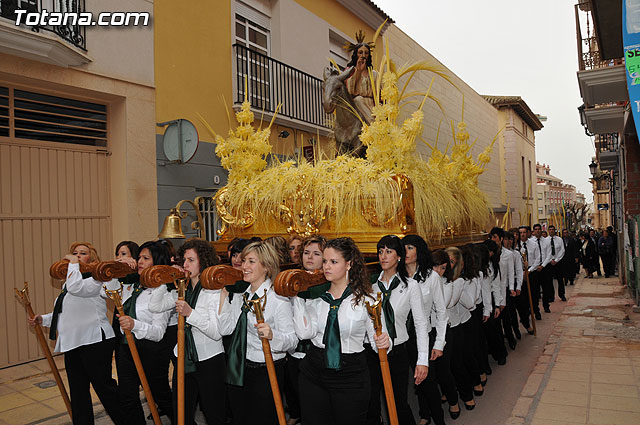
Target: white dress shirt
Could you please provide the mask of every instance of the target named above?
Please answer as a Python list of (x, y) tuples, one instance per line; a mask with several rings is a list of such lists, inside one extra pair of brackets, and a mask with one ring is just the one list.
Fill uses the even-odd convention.
[(480, 275), (481, 294), (483, 305), (483, 317), (491, 317), (492, 311), (491, 286), (492, 279), (489, 275), (485, 276), (481, 270)]
[(464, 289), (464, 279), (459, 278), (451, 282), (445, 282), (443, 286), (443, 292), (445, 304), (447, 307), (447, 314), (448, 312), (450, 326), (454, 327), (466, 322), (471, 316), (468, 310), (465, 308), (460, 309), (458, 305)]
[[(68, 292), (65, 296), (62, 303), (62, 310), (58, 317), (57, 327), (58, 336), (54, 350), (56, 352), (66, 352), (81, 346), (96, 343), (102, 341), (104, 335), (106, 339), (114, 338), (115, 334), (107, 317), (107, 310), (105, 298), (101, 297), (103, 282), (96, 281), (92, 278), (83, 279), (77, 263), (69, 263), (65, 285)], [(42, 315), (42, 325), (50, 328), (53, 313)]]
[[(359, 353), (363, 351), (365, 338), (372, 342), (376, 334), (373, 323), (367, 312), (365, 301), (376, 302), (371, 296), (367, 296), (354, 306), (354, 295), (351, 294), (343, 300), (338, 309), (338, 320), (340, 331), (341, 353), (346, 354)], [(322, 349), (326, 348), (323, 341), (330, 305), (320, 298), (306, 300), (296, 297), (293, 299), (295, 332), (300, 339), (310, 339), (314, 346)], [(381, 314), (383, 332), (387, 332), (384, 314)], [(371, 346), (375, 352), (378, 349), (374, 342)], [(393, 345), (390, 337), (388, 342)]]
[[(293, 314), (289, 300), (275, 293), (271, 280), (267, 279), (261, 285), (255, 293), (260, 297), (266, 293), (266, 300), (265, 309), (263, 313), (264, 321), (270, 325), (273, 335), (270, 343), (273, 359), (278, 360), (285, 357), (286, 352), (296, 347), (298, 342), (293, 321)], [(233, 333), (241, 313), (244, 301), (243, 294), (236, 294), (230, 304), (227, 298), (223, 304), (222, 310), (218, 316), (221, 335), (229, 335)], [(257, 323), (255, 314), (248, 312), (247, 317), (247, 346), (246, 359), (258, 363), (265, 363), (261, 340), (254, 325)], [(249, 286), (245, 292), (251, 300), (254, 294)]]
[(507, 290), (511, 291), (515, 290), (515, 260), (512, 253), (506, 248), (502, 247), (500, 257), (500, 272), (501, 276), (500, 285), (501, 283), (500, 290), (501, 299), (500, 306), (506, 306), (506, 302)]
[(431, 271), (424, 281), (419, 284), (421, 290), (424, 307), (428, 322), (429, 333), (434, 326), (436, 329), (436, 336), (433, 348), (442, 351), (445, 345), (446, 332), (446, 328), (449, 320), (446, 306), (444, 301), (443, 286), (444, 278), (440, 276), (437, 272)]
[(493, 297), (493, 308), (498, 307), (503, 304), (502, 288), (506, 288), (506, 279), (505, 275), (502, 271), (502, 267), (500, 264), (499, 269), (497, 275), (493, 268), (493, 264), (490, 264), (489, 269), (489, 274), (491, 281), (490, 286)]
[(514, 260), (514, 266), (515, 286), (515, 290), (520, 291), (522, 287), (523, 279), (524, 278), (523, 273), (524, 265), (522, 256), (519, 251), (512, 249), (509, 251), (513, 254)]
[[(556, 263), (560, 261), (564, 256), (565, 252), (564, 243), (561, 237), (557, 236), (550, 237), (552, 236), (548, 237), (549, 250), (551, 257), (550, 261), (552, 260), (556, 262)], [(555, 256), (552, 252), (551, 245), (553, 241), (553, 246), (555, 250)]]
[[(192, 326), (191, 330), (198, 355), (198, 361), (206, 360), (224, 352), (224, 348), (222, 342), (222, 336), (219, 330), (219, 324), (217, 318), (220, 296), (220, 290), (213, 290), (201, 289), (195, 307), (193, 307), (190, 316), (184, 321)], [(175, 311), (175, 304), (178, 299), (177, 291), (169, 291), (165, 284), (153, 289), (149, 304), (149, 311), (170, 313)], [(174, 348), (174, 355), (177, 356), (177, 344)]]
[(537, 267), (543, 264), (543, 256), (544, 248), (541, 253), (542, 244), (542, 240), (539, 247), (536, 237), (528, 238), (525, 243), (527, 248), (522, 247), (522, 252), (527, 254), (528, 268), (529, 273), (537, 271)]
[[(158, 313), (151, 312), (149, 308), (149, 302), (151, 298), (153, 289), (149, 288), (143, 289), (136, 300), (136, 318), (134, 319), (134, 326), (132, 330), (133, 335), (138, 339), (145, 339), (156, 342), (160, 341), (163, 337), (165, 333), (170, 313), (169, 311)], [(133, 295), (133, 285), (127, 285), (130, 287), (125, 291), (123, 287), (122, 302), (123, 304)]]
[[(398, 346), (408, 341), (409, 337), (406, 325), (409, 312), (412, 312), (415, 327), (417, 348), (418, 352), (417, 365), (421, 365), (428, 366), (429, 354), (429, 347), (428, 324), (422, 299), (422, 292), (417, 282), (411, 278), (407, 278), (407, 285), (401, 282), (390, 294), (390, 302), (394, 311), (394, 318), (396, 334), (394, 345)], [(378, 282), (372, 285), (374, 299), (381, 292)], [(393, 279), (400, 279), (399, 275), (395, 274), (388, 282), (382, 282), (388, 288)], [(379, 283), (382, 280), (384, 272), (381, 272), (378, 278)]]

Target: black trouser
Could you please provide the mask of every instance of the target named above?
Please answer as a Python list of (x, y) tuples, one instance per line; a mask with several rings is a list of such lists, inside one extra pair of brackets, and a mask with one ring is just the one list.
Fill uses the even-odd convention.
[[(228, 385), (229, 397), (233, 415), (233, 421), (234, 425), (256, 425), (254, 424), (274, 425), (278, 425), (278, 419), (266, 365), (263, 363), (255, 363), (245, 359), (244, 384), (242, 387), (232, 385)], [(283, 388), (284, 376), (284, 369), (285, 359), (284, 358), (274, 362), (279, 388)], [(220, 413), (224, 417), (224, 408)], [(201, 401), (201, 405), (205, 403), (205, 401)]]
[[(543, 278), (543, 270), (541, 271), (535, 271), (529, 273), (529, 280), (531, 292), (531, 297), (533, 305), (533, 309), (535, 314), (540, 314), (540, 290)], [(522, 293), (528, 297), (528, 295), (529, 294)], [(527, 299), (527, 305), (529, 302), (528, 298)]]
[[(166, 351), (162, 342), (155, 342), (147, 340), (136, 340), (136, 347), (140, 356), (141, 362), (155, 402), (163, 413), (173, 420), (173, 410), (171, 390), (168, 380), (168, 360)], [(126, 424), (147, 424), (139, 396), (140, 380), (128, 344), (121, 343), (118, 353), (117, 363), (118, 379), (118, 396), (122, 410), (126, 415)]]
[[(416, 386), (416, 392), (418, 399), (420, 411), (419, 414), (421, 418), (425, 419), (432, 418), (435, 425), (441, 425), (445, 424), (444, 419), (444, 413), (441, 404), (436, 375), (434, 368), (434, 361), (430, 361), (429, 370), (427, 377), (420, 385)], [(433, 328), (429, 335), (429, 353), (431, 353), (435, 340), (436, 332)]]
[(529, 300), (529, 295), (527, 279), (527, 274), (526, 270), (523, 274), (523, 280), (520, 294), (515, 299), (515, 306), (518, 312), (519, 319), (521, 324), (527, 329), (529, 329), (531, 325), (530, 322), (531, 312)]
[[(454, 377), (457, 389), (461, 399), (465, 402), (467, 402), (473, 399), (473, 390), (474, 382), (466, 363), (466, 351), (464, 339), (465, 337), (462, 324), (449, 328), (447, 335), (451, 337), (447, 339), (447, 345), (451, 344), (451, 371)], [(450, 405), (452, 403), (448, 398)]]
[[(403, 343), (394, 347), (388, 354), (388, 360), (398, 419), (400, 425), (415, 425), (415, 420), (413, 414), (407, 400), (408, 393), (409, 359), (406, 344)], [(383, 388), (382, 376), (378, 354), (368, 346), (365, 348), (371, 381), (371, 394), (367, 417), (367, 424), (374, 425), (379, 425), (381, 416), (381, 406), (380, 399)]]
[(500, 317), (494, 318), (495, 307), (491, 312), (489, 319), (483, 324), (483, 328), (488, 347), (488, 351), (497, 362), (506, 359), (507, 353), (504, 343), (504, 337), (502, 329), (502, 323)]
[(66, 352), (64, 356), (65, 365), (70, 392), (70, 399), (74, 425), (89, 425), (94, 424), (93, 408), (90, 390), (90, 385), (92, 385), (107, 413), (115, 424), (124, 424), (124, 418), (118, 402), (117, 386), (116, 382), (112, 377), (112, 360), (115, 339), (111, 338), (92, 344), (81, 346)]
[(509, 300), (510, 296), (510, 291), (507, 287), (505, 305), (500, 314), (499, 319), (501, 323), (503, 334), (506, 339), (511, 342), (515, 340), (512, 325), (512, 308), (511, 304)]
[[(446, 343), (443, 352), (443, 356), (432, 362), (430, 372), (435, 371), (437, 382), (442, 392), (450, 405), (458, 405), (458, 392), (456, 386), (455, 378), (452, 372), (452, 353), (456, 337), (452, 334), (451, 327), (447, 326), (445, 338)], [(435, 332), (433, 329), (432, 335), (435, 340)]]
[(324, 350), (313, 346), (300, 364), (300, 373), (299, 378), (301, 407), (305, 425), (362, 425), (366, 423), (367, 411), (371, 392), (370, 379), (365, 352), (341, 355), (342, 368), (338, 371), (325, 368)]
[(557, 293), (559, 298), (561, 299), (565, 298), (565, 266), (561, 263), (557, 263), (554, 265), (550, 265), (551, 269), (551, 278), (552, 290), (553, 288), (553, 279), (556, 279), (558, 283), (557, 286)]
[(476, 309), (472, 313), (472, 328), (474, 344), (474, 353), (481, 374), (489, 370), (488, 353), (488, 347), (486, 338), (483, 329), (483, 304), (481, 303), (476, 305)]
[(615, 273), (615, 255), (612, 253), (608, 253), (604, 254), (605, 253), (601, 254), (600, 255), (602, 259), (604, 272), (605, 277), (613, 276)]
[(299, 370), (301, 359), (295, 357), (287, 354), (285, 368), (284, 394), (285, 394), (288, 413), (291, 418), (301, 418), (300, 400), (299, 391)]
[[(225, 424), (225, 396), (226, 388), (224, 382), (226, 367), (225, 355), (222, 353), (210, 358), (196, 363), (196, 371), (191, 373), (186, 373), (184, 378), (185, 418), (185, 424), (195, 424), (194, 418), (198, 399), (200, 402), (200, 407), (205, 417), (207, 424), (212, 425), (218, 425)], [(174, 409), (177, 413), (177, 369), (174, 367), (173, 380), (173, 401)]]
[(553, 286), (553, 265), (549, 264), (545, 266), (541, 272), (541, 283), (543, 308), (548, 309), (551, 302), (553, 302), (555, 298), (555, 290)]

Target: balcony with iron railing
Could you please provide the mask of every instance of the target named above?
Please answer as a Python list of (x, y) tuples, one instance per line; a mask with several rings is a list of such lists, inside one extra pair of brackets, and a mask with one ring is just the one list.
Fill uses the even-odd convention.
[(286, 118), (295, 123), (299, 123), (307, 129), (315, 129), (326, 131), (332, 127), (332, 115), (325, 113), (322, 107), (322, 80), (293, 67), (260, 53), (238, 44), (233, 44), (236, 72), (235, 91), (235, 103), (240, 105), (245, 99), (245, 80), (247, 89), (247, 99), (255, 110), (269, 114), (274, 114), (279, 104), (282, 104), (277, 116)]
[(595, 135), (595, 145), (597, 153), (608, 152), (617, 152), (619, 145), (619, 133), (607, 133), (605, 134), (599, 134)]
[[(79, 65), (90, 61), (89, 57), (85, 54), (87, 50), (86, 39), (86, 26), (79, 24), (79, 19), (85, 11), (85, 0), (0, 0), (0, 52), (64, 66), (70, 66)], [(64, 19), (59, 24), (51, 25), (44, 25), (42, 20), (36, 22), (31, 19), (27, 19), (27, 13), (39, 13), (44, 11), (51, 19), (52, 14), (64, 14)], [(20, 25), (16, 25), (18, 15), (16, 10), (26, 10), (21, 16)]]

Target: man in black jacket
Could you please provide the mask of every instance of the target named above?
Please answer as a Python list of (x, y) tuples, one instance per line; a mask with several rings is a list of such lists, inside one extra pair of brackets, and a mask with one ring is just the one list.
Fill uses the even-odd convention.
[(565, 250), (565, 254), (560, 262), (560, 266), (563, 275), (564, 281), (566, 285), (574, 285), (574, 281), (576, 272), (576, 265), (579, 261), (579, 257), (577, 247), (574, 238), (570, 237), (569, 233), (567, 229), (562, 229), (562, 238)]

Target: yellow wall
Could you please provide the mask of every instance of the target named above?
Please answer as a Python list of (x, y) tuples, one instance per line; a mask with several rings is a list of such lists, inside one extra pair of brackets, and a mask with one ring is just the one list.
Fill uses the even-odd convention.
[[(156, 96), (156, 115), (157, 123), (179, 118), (187, 119), (195, 125), (201, 141), (212, 141), (213, 137), (206, 129), (198, 117), (199, 112), (214, 129), (225, 135), (228, 128), (227, 113), (221, 99), (224, 98), (229, 106), (233, 105), (232, 79), (231, 3), (227, 1), (214, 1), (198, 2), (197, 7), (170, 0), (157, 0), (154, 4), (155, 58)], [(158, 128), (156, 133), (163, 133), (164, 129)]]

